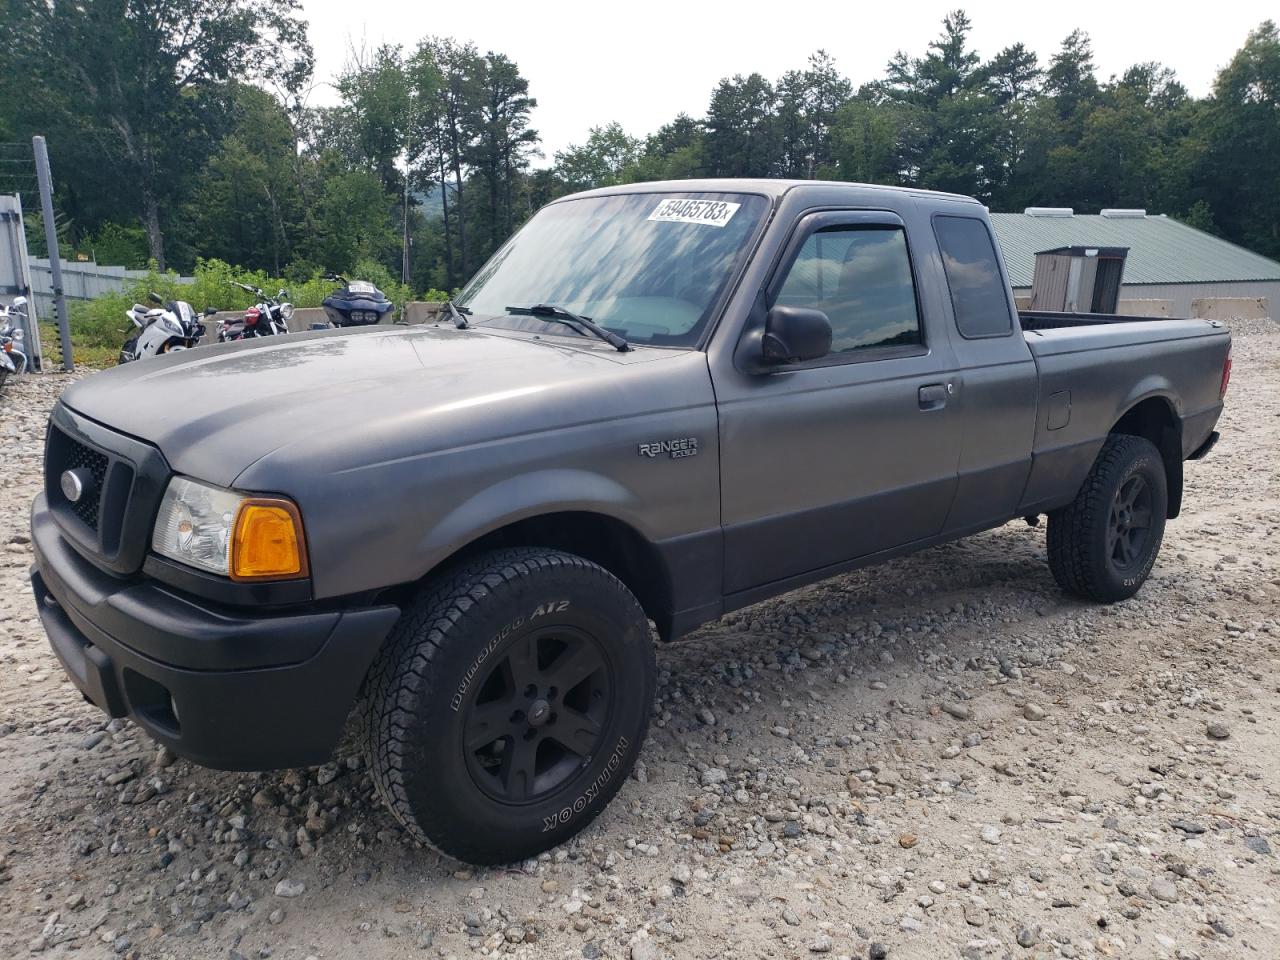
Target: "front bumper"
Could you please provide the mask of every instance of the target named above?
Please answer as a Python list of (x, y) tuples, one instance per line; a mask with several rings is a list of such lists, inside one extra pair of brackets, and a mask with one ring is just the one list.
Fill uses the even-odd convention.
[(42, 494), (32, 509), (32, 538), (36, 561), (31, 577), (39, 614), (54, 651), (73, 683), (88, 699), (112, 717), (129, 717), (173, 752), (205, 766), (231, 770), (265, 770), (324, 763), (336, 743), (365, 674), (399, 613), (398, 607), (328, 608), (313, 604), (303, 610), (275, 613), (207, 606), (145, 577), (120, 579), (92, 565), (63, 538)]

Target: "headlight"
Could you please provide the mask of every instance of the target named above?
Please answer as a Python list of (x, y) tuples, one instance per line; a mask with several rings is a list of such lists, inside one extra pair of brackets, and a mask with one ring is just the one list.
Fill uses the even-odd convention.
[(239, 581), (295, 578), (307, 575), (306, 553), (300, 514), (292, 502), (277, 498), (252, 497), (183, 477), (172, 478), (162, 499), (153, 532), (152, 547), (156, 553), (187, 565)]
[(292, 319), (294, 314), (294, 307), (291, 303), (285, 302), (280, 305), (280, 315), (287, 321)]

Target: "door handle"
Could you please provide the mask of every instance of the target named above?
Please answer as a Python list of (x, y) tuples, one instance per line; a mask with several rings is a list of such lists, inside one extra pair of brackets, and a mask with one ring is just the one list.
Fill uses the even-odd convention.
[(918, 394), (919, 409), (926, 411), (942, 409), (946, 406), (947, 400), (952, 389), (950, 384), (930, 384), (919, 387)]

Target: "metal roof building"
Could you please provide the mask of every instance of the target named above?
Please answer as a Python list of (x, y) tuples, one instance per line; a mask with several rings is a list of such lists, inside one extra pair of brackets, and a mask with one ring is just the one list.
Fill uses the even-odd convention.
[(1104, 210), (1100, 215), (1076, 215), (1068, 208), (1029, 208), (1022, 214), (991, 213), (991, 220), (1002, 249), (1009, 278), (1016, 296), (1030, 295), (1037, 252), (1068, 246), (1129, 247), (1120, 295), (1122, 314), (1125, 300), (1168, 301), (1169, 316), (1192, 316), (1194, 300), (1209, 298), (1268, 298), (1271, 303), (1280, 304), (1280, 263), (1162, 215), (1149, 215), (1143, 210)]

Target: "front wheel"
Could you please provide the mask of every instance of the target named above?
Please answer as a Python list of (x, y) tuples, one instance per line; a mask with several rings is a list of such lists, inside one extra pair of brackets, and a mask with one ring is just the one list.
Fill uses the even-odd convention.
[(1167, 510), (1167, 479), (1161, 454), (1151, 442), (1141, 437), (1110, 434), (1073, 503), (1048, 515), (1047, 541), (1050, 567), (1056, 581), (1067, 593), (1105, 603), (1130, 598), (1140, 589), (1150, 573), (1162, 541)]
[(635, 761), (646, 734), (655, 680), (654, 652), (647, 619), (631, 592), (607, 570), (578, 556), (550, 549), (522, 548), (486, 553), (448, 575), (402, 616), (369, 680), (364, 725), (370, 769), (385, 803), (414, 838), (458, 859), (481, 865), (526, 859), (568, 839), (592, 821), (618, 791)]

